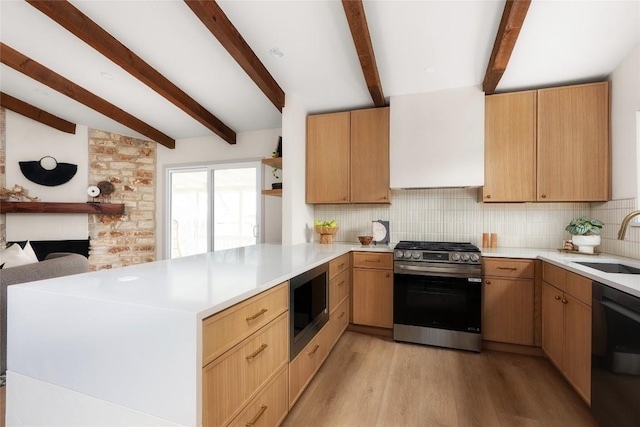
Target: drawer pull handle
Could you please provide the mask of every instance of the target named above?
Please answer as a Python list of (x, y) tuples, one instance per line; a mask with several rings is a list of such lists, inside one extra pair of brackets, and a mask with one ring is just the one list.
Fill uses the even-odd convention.
[(339, 270), (340, 269), (344, 267), (345, 265), (345, 263), (342, 263), (338, 265)]
[(562, 298), (560, 296), (556, 295), (554, 296), (555, 300), (559, 300)]
[(259, 354), (265, 350), (268, 346), (267, 344), (262, 344), (260, 347), (260, 348), (250, 355), (246, 356), (247, 361), (248, 360), (251, 360), (258, 356)]
[(320, 346), (317, 344), (316, 344), (311, 352), (308, 353), (308, 356), (313, 356), (317, 350), (318, 350)]
[(498, 270), (516, 271), (517, 271), (517, 268), (513, 267), (497, 267)]
[(340, 287), (346, 282), (344, 280), (342, 281), (336, 285), (339, 287)]
[(381, 259), (377, 258), (379, 259), (366, 259), (365, 262), (370, 262), (377, 263), (381, 262)]
[(255, 425), (259, 419), (264, 413), (267, 409), (267, 407), (266, 405), (262, 405), (261, 404), (260, 409), (253, 419), (245, 424), (246, 426), (247, 427), (251, 427)]
[(340, 319), (347, 313), (343, 311), (338, 317), (338, 319)]
[(259, 317), (265, 314), (268, 310), (269, 309), (263, 308), (257, 313), (252, 316), (246, 317), (246, 320), (249, 321), (254, 320)]

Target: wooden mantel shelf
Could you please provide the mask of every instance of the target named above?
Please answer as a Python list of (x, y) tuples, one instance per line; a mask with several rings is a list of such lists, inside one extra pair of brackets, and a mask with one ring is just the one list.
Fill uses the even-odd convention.
[(120, 215), (124, 213), (124, 204), (100, 203), (69, 203), (47, 202), (14, 202), (0, 201), (0, 213), (86, 213), (95, 214)]

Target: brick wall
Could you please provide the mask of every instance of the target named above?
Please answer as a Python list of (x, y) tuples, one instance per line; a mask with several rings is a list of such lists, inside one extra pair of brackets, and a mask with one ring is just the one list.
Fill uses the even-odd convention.
[(125, 214), (121, 216), (89, 215), (89, 234), (91, 241), (89, 262), (91, 270), (100, 270), (153, 261), (155, 260), (156, 238), (155, 234), (156, 186), (156, 143), (97, 130), (89, 130), (89, 185), (95, 185), (101, 181), (109, 181), (116, 187), (111, 197), (111, 203), (125, 203)]
[[(4, 108), (0, 108), (0, 188), (6, 187), (5, 159), (6, 145), (6, 117)], [(0, 248), (4, 248), (6, 241), (6, 214), (0, 214)]]

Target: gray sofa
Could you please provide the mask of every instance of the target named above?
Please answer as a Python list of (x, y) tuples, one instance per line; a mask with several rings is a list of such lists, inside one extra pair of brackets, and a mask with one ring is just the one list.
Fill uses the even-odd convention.
[(73, 253), (50, 253), (42, 262), (4, 269), (0, 269), (0, 375), (4, 375), (6, 370), (7, 342), (7, 287), (11, 285), (82, 273), (88, 271), (88, 259), (82, 255)]

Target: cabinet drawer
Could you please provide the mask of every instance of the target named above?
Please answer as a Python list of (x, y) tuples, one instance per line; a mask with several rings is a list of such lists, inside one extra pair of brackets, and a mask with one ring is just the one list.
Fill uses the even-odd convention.
[(284, 419), (288, 412), (287, 385), (287, 374), (288, 370), (285, 365), (277, 375), (257, 397), (253, 399), (237, 417), (232, 422), (229, 426), (238, 427), (252, 426), (259, 427), (270, 427), (279, 425)]
[(353, 252), (353, 268), (365, 268), (388, 269), (393, 269), (393, 254), (389, 253), (361, 252)]
[(592, 306), (592, 283), (591, 279), (569, 272), (567, 272), (566, 288), (566, 292), (590, 307)]
[(567, 290), (566, 289), (566, 281), (567, 271), (550, 263), (544, 262), (542, 274), (543, 280), (563, 291)]
[(203, 320), (203, 367), (226, 351), (274, 319), (287, 310), (288, 302), (288, 281), (272, 289), (264, 292), (248, 300)]
[(530, 279), (534, 277), (534, 260), (524, 260), (493, 258), (483, 258), (484, 270), (484, 274), (487, 276), (494, 276), (514, 278), (526, 278)]
[(334, 259), (329, 262), (329, 275), (331, 279), (344, 271), (348, 271), (350, 267), (350, 254), (348, 253)]
[(334, 278), (330, 279), (329, 298), (329, 309), (330, 313), (334, 311), (337, 306), (349, 295), (350, 283), (350, 271), (346, 270)]
[(296, 357), (289, 365), (289, 407), (293, 406), (316, 372), (319, 368), (329, 352), (330, 342), (330, 324), (326, 324), (323, 328)]
[(203, 426), (217, 426), (228, 422), (282, 366), (285, 366), (288, 359), (288, 317), (285, 312), (264, 329), (248, 339), (220, 358), (203, 368)]
[(341, 303), (331, 315), (330, 320), (331, 347), (333, 347), (344, 331), (347, 327), (349, 323), (349, 299), (347, 298)]

